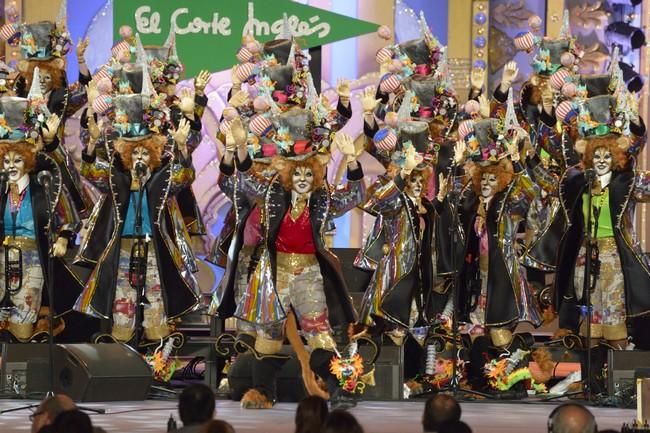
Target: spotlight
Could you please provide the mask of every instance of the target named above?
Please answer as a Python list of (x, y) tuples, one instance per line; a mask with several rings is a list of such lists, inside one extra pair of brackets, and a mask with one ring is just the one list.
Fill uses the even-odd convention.
[(624, 80), (626, 84), (629, 91), (636, 93), (640, 91), (644, 85), (644, 81), (640, 74), (635, 71), (633, 66), (629, 64), (623, 62), (619, 62), (619, 66), (622, 72)]
[(607, 34), (612, 42), (622, 47), (624, 51), (628, 51), (630, 49), (634, 50), (639, 48), (645, 44), (646, 40), (644, 32), (639, 28), (632, 26), (627, 23), (619, 21), (620, 22), (615, 22), (609, 25), (606, 30)]

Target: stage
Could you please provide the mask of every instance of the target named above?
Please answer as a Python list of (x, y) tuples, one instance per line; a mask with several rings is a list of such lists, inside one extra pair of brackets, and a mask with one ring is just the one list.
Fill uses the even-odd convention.
[[(462, 419), (470, 425), (474, 432), (515, 433), (546, 433), (546, 419), (556, 404), (519, 402), (514, 403), (472, 402), (462, 404)], [(102, 427), (109, 433), (126, 433), (165, 432), (168, 418), (171, 413), (178, 420), (176, 401), (147, 401), (138, 402), (93, 403), (86, 406), (107, 409), (104, 415), (92, 414), (91, 418), (94, 425)], [(420, 422), (424, 401), (407, 401), (405, 402), (364, 402), (351, 411), (360, 421), (367, 433), (406, 433), (422, 431)], [(291, 433), (294, 429), (294, 416), (296, 404), (279, 404), (270, 410), (258, 411), (241, 409), (238, 403), (227, 400), (217, 400), (217, 418), (226, 420), (234, 426), (237, 432), (276, 433)], [(596, 415), (599, 430), (612, 428), (619, 430), (623, 422), (631, 422), (635, 414), (634, 410), (610, 408), (591, 408)], [(15, 412), (0, 415), (0, 432), (6, 433), (30, 432), (29, 409)], [(1, 400), (0, 410), (30, 403), (26, 400)]]

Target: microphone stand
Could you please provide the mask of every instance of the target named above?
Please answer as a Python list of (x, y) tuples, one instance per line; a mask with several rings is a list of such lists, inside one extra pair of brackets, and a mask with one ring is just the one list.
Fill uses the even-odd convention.
[(134, 350), (138, 351), (143, 332), (144, 306), (149, 304), (145, 294), (146, 280), (146, 263), (148, 254), (146, 242), (143, 235), (143, 224), (142, 207), (143, 197), (146, 192), (145, 185), (145, 175), (139, 175), (139, 190), (138, 199), (135, 205), (135, 241), (132, 250), (132, 255), (131, 260), (135, 260), (135, 267), (129, 270), (133, 273), (130, 276), (131, 283), (136, 292), (135, 340), (132, 346)]
[[(583, 288), (582, 298), (583, 310), (586, 308), (586, 321), (587, 319), (586, 340), (586, 378), (582, 377), (583, 385), (583, 389), (585, 400), (590, 401), (592, 396), (591, 383), (590, 384), (592, 370), (591, 347), (591, 324), (593, 316), (593, 309), (591, 303), (591, 294), (592, 284), (595, 286), (595, 281), (592, 283), (592, 265), (594, 246), (594, 238), (592, 230), (592, 220), (593, 210), (592, 206), (593, 196), (592, 191), (595, 174), (592, 170), (585, 172), (587, 183), (587, 195), (588, 205), (585, 254), (585, 262)], [(593, 276), (594, 280), (596, 280), (597, 276)]]

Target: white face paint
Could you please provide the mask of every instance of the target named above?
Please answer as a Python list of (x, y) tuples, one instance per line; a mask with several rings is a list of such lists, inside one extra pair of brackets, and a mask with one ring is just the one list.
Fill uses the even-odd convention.
[(613, 161), (611, 152), (607, 148), (603, 147), (599, 147), (594, 151), (593, 160), (593, 165), (596, 172), (598, 176), (603, 176), (611, 172), (612, 168), (612, 163)]
[(149, 165), (151, 158), (149, 151), (147, 148), (141, 146), (134, 148), (132, 155), (132, 160), (133, 168), (134, 170), (138, 161), (141, 161), (149, 167)]
[(481, 176), (481, 195), (485, 198), (491, 197), (496, 194), (498, 185), (497, 177), (496, 174), (490, 173), (483, 173)]
[(293, 186), (293, 190), (299, 194), (303, 194), (307, 193), (311, 191), (314, 180), (314, 175), (310, 167), (296, 167), (293, 172), (292, 177)]
[(54, 85), (51, 73), (49, 71), (45, 70), (41, 70), (39, 76), (40, 74), (40, 82), (41, 90), (43, 94), (46, 94), (54, 88)]
[(4, 155), (3, 164), (3, 168), (8, 174), (9, 178), (9, 182), (16, 183), (25, 173), (25, 162), (23, 157), (20, 153), (13, 151), (9, 151)]
[(410, 196), (416, 198), (420, 197), (422, 193), (423, 187), (423, 176), (420, 174), (414, 174), (409, 177), (407, 182), (406, 189), (406, 193)]

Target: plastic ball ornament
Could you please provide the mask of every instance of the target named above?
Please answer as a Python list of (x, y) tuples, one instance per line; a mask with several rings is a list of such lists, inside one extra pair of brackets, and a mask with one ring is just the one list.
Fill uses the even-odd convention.
[(238, 113), (236, 109), (233, 107), (225, 107), (223, 111), (223, 118), (228, 121), (231, 121), (237, 117), (238, 117)]
[(572, 66), (575, 62), (576, 58), (573, 54), (569, 52), (564, 52), (561, 56), (560, 60), (562, 65), (566, 67), (568, 67)]
[(573, 83), (565, 83), (562, 87), (561, 91), (564, 97), (571, 98), (575, 96), (577, 92), (577, 86)]
[(385, 114), (385, 123), (389, 126), (393, 128), (397, 127), (398, 123), (398, 116), (397, 112), (392, 111)]
[(478, 101), (474, 100), (470, 100), (465, 103), (464, 107), (464, 111), (470, 115), (478, 113), (480, 109), (480, 105)]
[(486, 40), (484, 36), (477, 36), (474, 40), (474, 44), (476, 48), (484, 48), (486, 44)]
[(388, 68), (389, 71), (393, 73), (397, 73), (402, 70), (403, 65), (401, 61), (397, 59), (394, 59), (391, 63)]
[(263, 112), (268, 110), (269, 109), (269, 105), (267, 101), (264, 97), (260, 96), (257, 96), (253, 101), (253, 107), (255, 112)]
[(392, 37), (392, 32), (390, 28), (386, 25), (381, 25), (377, 31), (377, 35), (382, 39), (386, 40), (390, 40)]
[(260, 50), (260, 46), (258, 42), (257, 41), (254, 41), (246, 43), (245, 47), (252, 53), (254, 54), (259, 52)]
[(537, 15), (531, 15), (528, 19), (528, 24), (531, 29), (535, 30), (539, 30), (541, 28), (542, 22), (542, 18)]
[(126, 25), (124, 25), (119, 28), (119, 33), (122, 38), (125, 39), (129, 38), (133, 36), (133, 30), (130, 26)]
[(112, 82), (110, 78), (106, 77), (102, 77), (97, 83), (97, 90), (98, 90), (100, 94), (110, 94), (112, 91)]
[(379, 49), (376, 54), (375, 59), (378, 64), (382, 64), (391, 60), (393, 54), (391, 50), (385, 47)]
[(481, 25), (485, 24), (487, 20), (486, 14), (482, 12), (478, 12), (474, 17), (474, 20), (476, 24)]

